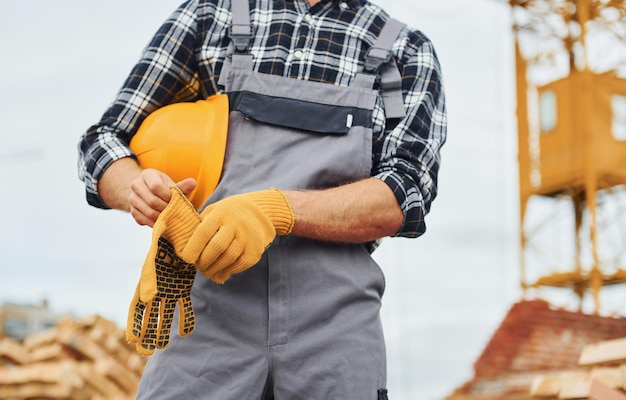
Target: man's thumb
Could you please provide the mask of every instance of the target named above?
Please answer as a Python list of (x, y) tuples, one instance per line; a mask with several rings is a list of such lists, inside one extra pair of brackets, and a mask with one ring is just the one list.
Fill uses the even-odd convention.
[(178, 186), (185, 196), (189, 196), (194, 189), (195, 189), (197, 184), (195, 179), (191, 178), (187, 178), (185, 179), (180, 181), (176, 183), (176, 186)]

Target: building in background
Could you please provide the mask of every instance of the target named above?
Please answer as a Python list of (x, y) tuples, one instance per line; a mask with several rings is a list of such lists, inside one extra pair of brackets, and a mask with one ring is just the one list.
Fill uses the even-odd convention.
[(47, 300), (43, 300), (41, 304), (19, 304), (7, 302), (0, 306), (0, 339), (8, 337), (18, 341), (22, 341), (28, 336), (54, 327), (62, 318), (67, 317), (67, 315), (56, 314), (51, 311)]
[[(587, 346), (610, 340), (626, 338), (626, 317), (607, 317), (555, 308), (547, 302), (540, 300), (518, 302), (513, 305), (474, 364), (474, 376), (448, 396), (445, 400), (529, 400), (533, 398), (531, 391), (535, 382), (543, 376), (557, 376), (574, 373), (577, 380), (584, 381), (589, 374), (589, 366), (580, 364), (581, 354)], [(614, 371), (622, 377), (608, 382), (612, 386), (623, 388), (625, 383), (622, 366)], [(574, 398), (581, 399), (586, 397), (558, 397), (564, 399)]]

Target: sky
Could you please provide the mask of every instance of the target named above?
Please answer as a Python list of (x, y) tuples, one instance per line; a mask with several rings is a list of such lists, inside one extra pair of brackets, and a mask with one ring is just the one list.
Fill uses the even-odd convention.
[[(83, 186), (76, 173), (78, 137), (104, 112), (152, 34), (178, 4), (178, 0), (109, 0), (104, 3), (80, 0), (35, 0), (28, 2), (0, 2), (0, 124), (0, 175), (2, 182), (0, 201), (0, 302), (39, 303), (46, 298), (54, 312), (83, 316), (97, 313), (123, 326), (150, 238), (150, 229), (137, 226), (126, 213), (94, 209), (85, 203)], [(424, 32), (433, 42), (442, 66), (447, 98), (449, 125), (448, 141), (442, 151), (439, 194), (427, 219), (428, 232), (419, 239), (387, 239), (373, 256), (386, 274), (387, 283), (382, 312), (388, 347), (388, 383), (391, 399), (439, 400), (473, 376), (472, 365), (512, 304), (520, 299), (519, 282), (518, 208), (513, 51), (509, 6), (496, 0), (375, 0), (393, 16)]]

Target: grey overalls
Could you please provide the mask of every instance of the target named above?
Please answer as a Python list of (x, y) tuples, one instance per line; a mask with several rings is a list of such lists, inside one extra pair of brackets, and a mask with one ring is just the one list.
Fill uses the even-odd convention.
[[(218, 285), (198, 274), (192, 292), (193, 305), (196, 313), (196, 326), (192, 336), (179, 338), (174, 325), (169, 348), (155, 353), (148, 362), (137, 397), (143, 399), (278, 400), (369, 400), (386, 399), (386, 364), (384, 342), (379, 313), (384, 286), (384, 275), (363, 245), (326, 243), (293, 236), (277, 237), (258, 264), (243, 273), (233, 276), (223, 285)], [(234, 1), (231, 35), (235, 49), (232, 61), (225, 64), (221, 76), (231, 103), (228, 142), (222, 178), (207, 204), (234, 194), (276, 187), (282, 189), (314, 189), (330, 187), (369, 177), (372, 165), (372, 112), (379, 93), (372, 89), (375, 75), (361, 74), (349, 88), (252, 72), (252, 57), (247, 51), (250, 29), (248, 3)], [(394, 22), (373, 48), (371, 61), (376, 65), (376, 51), (386, 56), (389, 52), (378, 47), (390, 48), (402, 26)], [(397, 79), (388, 92), (400, 91)]]

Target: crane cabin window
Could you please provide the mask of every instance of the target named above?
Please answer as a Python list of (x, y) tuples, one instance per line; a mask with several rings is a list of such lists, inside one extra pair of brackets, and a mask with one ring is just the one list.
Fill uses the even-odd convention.
[(555, 92), (551, 90), (546, 90), (541, 92), (539, 100), (540, 104), (540, 122), (541, 132), (544, 134), (550, 133), (556, 128), (557, 122), (557, 98)]
[(612, 109), (612, 131), (613, 137), (617, 140), (622, 141), (626, 141), (626, 95), (620, 94), (613, 94), (611, 103)]

